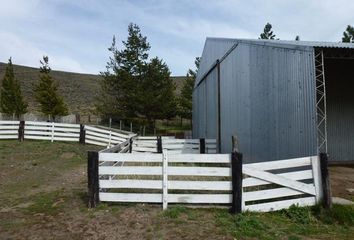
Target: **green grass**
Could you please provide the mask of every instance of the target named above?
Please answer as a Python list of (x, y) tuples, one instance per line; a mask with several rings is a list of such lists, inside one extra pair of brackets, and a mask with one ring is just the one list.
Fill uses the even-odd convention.
[(326, 238), (330, 236), (340, 239), (350, 239), (353, 233), (354, 206), (333, 205), (332, 210), (326, 210), (319, 206), (301, 208), (293, 206), (286, 210), (270, 213), (253, 213), (247, 212), (232, 216), (226, 211), (216, 213), (217, 219), (217, 223), (222, 227), (224, 231), (229, 233), (238, 239), (247, 239), (251, 238), (262, 239), (302, 239), (302, 237)]
[(48, 215), (55, 215), (59, 213), (60, 209), (65, 201), (66, 201), (67, 196), (66, 196), (60, 191), (52, 191), (54, 192), (44, 193), (39, 193), (32, 197), (33, 202), (30, 206), (25, 209), (28, 213), (32, 214), (36, 214), (41, 213)]

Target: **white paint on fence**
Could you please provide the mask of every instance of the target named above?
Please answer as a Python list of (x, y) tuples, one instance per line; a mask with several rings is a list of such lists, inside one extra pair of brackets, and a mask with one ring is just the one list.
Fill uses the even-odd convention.
[[(135, 165), (133, 166), (99, 166), (100, 179), (99, 184), (102, 190), (99, 194), (101, 201), (128, 202), (145, 202), (162, 203), (163, 209), (166, 209), (169, 203), (212, 204), (232, 204), (232, 193), (231, 170), (230, 166), (231, 158), (230, 154), (172, 154), (164, 149), (162, 154), (99, 153), (99, 161), (114, 162), (121, 161)], [(319, 176), (319, 161), (317, 156), (248, 164), (243, 164), (243, 172), (245, 176), (243, 180), (242, 211), (273, 211), (290, 207), (293, 203), (301, 206), (314, 205), (319, 198), (321, 184)], [(134, 193), (118, 193), (119, 189), (134, 189)], [(104, 175), (115, 175), (120, 177), (113, 180), (104, 179)], [(147, 179), (147, 176), (153, 176), (158, 179)], [(282, 169), (278, 174), (272, 171)], [(199, 143), (195, 139), (190, 142)], [(110, 192), (111, 188), (115, 192)], [(180, 191), (176, 193), (170, 191)], [(305, 180), (310, 183), (302, 182)], [(158, 190), (162, 191), (156, 194)]]
[[(39, 140), (58, 141), (62, 141), (79, 142), (80, 134), (80, 124), (57, 123), (53, 122), (46, 122), (26, 121), (24, 128), (24, 139)], [(102, 146), (106, 146), (110, 147), (121, 143), (136, 135), (131, 133), (125, 134), (116, 132), (112, 130), (107, 130), (96, 127), (89, 126), (85, 126), (86, 131), (85, 142), (91, 144)], [(17, 139), (20, 121), (0, 121), (0, 139)]]
[[(257, 211), (264, 212), (269, 211), (273, 211), (287, 208), (294, 204), (301, 206), (313, 205), (316, 203), (316, 199), (320, 199), (322, 190), (320, 180), (319, 159), (316, 155), (311, 157), (299, 158), (266, 162), (259, 163), (245, 164), (243, 166), (243, 174), (249, 176), (243, 179), (243, 190), (242, 201), (244, 206), (242, 210)], [(258, 186), (262, 185), (269, 185), (267, 189), (258, 190)], [(308, 170), (293, 170), (298, 167), (312, 168)], [(268, 171), (278, 170), (282, 169), (282, 173), (273, 173)], [(306, 180), (312, 180), (309, 184), (302, 181)], [(251, 189), (246, 190), (251, 187)]]
[(18, 137), (19, 121), (0, 121), (0, 139), (17, 139)]

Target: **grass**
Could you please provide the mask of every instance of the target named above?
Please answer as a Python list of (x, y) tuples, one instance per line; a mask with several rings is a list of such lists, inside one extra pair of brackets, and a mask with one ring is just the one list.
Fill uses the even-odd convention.
[(294, 206), (286, 210), (270, 213), (255, 213), (247, 212), (237, 215), (230, 215), (227, 209), (205, 208), (194, 209), (188, 208), (184, 205), (169, 205), (169, 209), (163, 212), (160, 205), (137, 204), (112, 204), (102, 203), (95, 209), (87, 209), (86, 149), (98, 149), (94, 146), (71, 143), (28, 141), (20, 143), (16, 141), (0, 141), (0, 148), (0, 213), (0, 239), (25, 239), (29, 236), (40, 239), (90, 239), (94, 238), (102, 239), (239, 239), (350, 239), (354, 234), (354, 206), (333, 205), (332, 210), (326, 210), (318, 206), (301, 208)]

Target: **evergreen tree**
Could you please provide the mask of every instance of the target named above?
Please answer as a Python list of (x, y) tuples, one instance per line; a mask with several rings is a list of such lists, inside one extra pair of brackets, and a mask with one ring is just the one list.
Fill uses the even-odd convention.
[(272, 26), (270, 23), (267, 23), (264, 28), (263, 33), (260, 34), (260, 38), (258, 39), (269, 39), (274, 40), (276, 35), (274, 33), (273, 35)]
[(39, 81), (34, 87), (34, 93), (36, 101), (40, 104), (40, 108), (41, 112), (47, 115), (51, 115), (54, 121), (56, 116), (63, 116), (68, 114), (68, 110), (66, 105), (62, 97), (58, 93), (58, 85), (53, 79), (50, 73), (51, 69), (49, 66), (49, 61), (48, 56), (44, 56), (42, 61), (40, 61), (41, 64), (39, 77)]
[(179, 98), (179, 114), (181, 118), (191, 119), (192, 117), (192, 96), (196, 77), (198, 69), (199, 69), (200, 62), (200, 58), (198, 56), (195, 61), (196, 69), (196, 70), (189, 69), (187, 76), (182, 88), (180, 97)]
[(354, 43), (354, 27), (350, 25), (348, 25), (345, 32), (343, 32), (342, 42)]
[(298, 34), (295, 39), (295, 41), (300, 41), (300, 38)]
[(19, 82), (15, 79), (13, 67), (12, 63), (12, 59), (10, 58), (7, 65), (5, 72), (4, 78), (2, 82), (1, 90), (0, 107), (2, 112), (8, 114), (14, 114), (18, 117), (22, 114), (26, 113), (28, 104), (24, 101), (21, 91)]
[[(112, 54), (106, 66), (106, 71), (101, 73), (103, 80), (101, 83), (101, 93), (97, 100), (96, 109), (105, 117), (115, 117), (122, 119), (144, 118), (150, 122), (156, 119), (163, 119), (168, 118), (174, 113), (171, 110), (175, 104), (173, 92), (174, 87), (170, 77), (170, 72), (166, 64), (156, 57), (148, 62), (150, 45), (147, 41), (147, 38), (141, 34), (140, 28), (135, 24), (130, 23), (128, 27), (128, 37), (126, 41), (123, 41), (123, 49), (119, 50), (116, 46), (116, 41), (114, 36), (111, 47), (108, 49)], [(162, 110), (162, 106), (169, 106), (165, 108)], [(163, 95), (165, 99), (161, 103)]]
[(140, 108), (139, 110), (139, 114), (144, 117), (150, 122), (154, 121), (157, 119), (170, 119), (176, 115), (176, 100), (174, 95), (175, 85), (170, 77), (170, 72), (168, 66), (163, 61), (156, 57), (155, 57), (146, 66), (146, 70), (141, 86), (141, 97), (139, 103)]

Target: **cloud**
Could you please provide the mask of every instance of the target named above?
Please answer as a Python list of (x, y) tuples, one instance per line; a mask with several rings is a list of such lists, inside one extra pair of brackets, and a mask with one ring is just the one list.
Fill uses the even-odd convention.
[(330, 1), (304, 0), (291, 1), (275, 0), (264, 1), (254, 0), (245, 1), (237, 0), (210, 1), (192, 0), (152, 0), (148, 1), (108, 0), (103, 1), (87, 0), (13, 0), (9, 1), (1, 0), (0, 17), (0, 61), (7, 61), (8, 56), (13, 56), (15, 63), (37, 67), (39, 60), (43, 54), (48, 54), (54, 69), (93, 73), (103, 70), (109, 54), (107, 50), (113, 34), (117, 34), (117, 41), (126, 40), (128, 23), (133, 22), (139, 25), (151, 44), (151, 57), (157, 55), (168, 63), (173, 75), (184, 75), (188, 68), (193, 68), (195, 56), (200, 56), (206, 37), (257, 38), (267, 21), (272, 23), (275, 34), (281, 39), (294, 39), (297, 34), (304, 40), (340, 41), (342, 33), (348, 24), (354, 24), (354, 16), (351, 12), (354, 8), (354, 2), (347, 0)]

